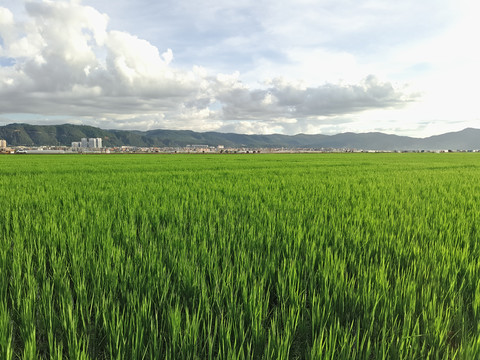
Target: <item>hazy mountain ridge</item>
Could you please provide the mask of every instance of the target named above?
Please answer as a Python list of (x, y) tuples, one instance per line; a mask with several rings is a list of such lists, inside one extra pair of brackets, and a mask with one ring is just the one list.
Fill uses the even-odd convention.
[(106, 130), (90, 126), (65, 124), (61, 125), (44, 125), (11, 124), (0, 127), (0, 139), (5, 139), (10, 146), (70, 145), (72, 141), (78, 141), (83, 137), (102, 137), (104, 146), (147, 146), (168, 147), (185, 146), (191, 144), (202, 144), (212, 146), (223, 145), (227, 147), (250, 147), (254, 148), (267, 147), (310, 148), (348, 148), (378, 150), (439, 150), (446, 149), (459, 150), (480, 149), (480, 129), (468, 128), (458, 132), (452, 132), (425, 138), (417, 138), (386, 134), (377, 132), (365, 133), (344, 133), (333, 135), (310, 135), (306, 134), (288, 135), (275, 134), (269, 135), (250, 135), (231, 133), (207, 132), (196, 132), (188, 130), (158, 130), (142, 131)]

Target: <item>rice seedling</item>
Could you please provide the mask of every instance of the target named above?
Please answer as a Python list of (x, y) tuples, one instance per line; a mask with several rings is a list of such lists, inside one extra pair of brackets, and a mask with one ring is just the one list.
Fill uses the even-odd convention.
[(232, 155), (10, 156), (0, 156), (0, 358), (5, 359), (161, 359), (475, 359), (480, 355), (480, 235), (480, 157), (476, 154), (265, 154), (259, 155)]

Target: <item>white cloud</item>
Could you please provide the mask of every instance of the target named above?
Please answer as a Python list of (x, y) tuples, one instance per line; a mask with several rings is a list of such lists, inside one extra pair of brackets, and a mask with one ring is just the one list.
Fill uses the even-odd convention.
[[(258, 64), (265, 64), (252, 71), (258, 78), (271, 78), (256, 88), (242, 81), (241, 73), (233, 71), (229, 74), (213, 74), (204, 67), (192, 66), (188, 69), (176, 67), (174, 52), (168, 48), (161, 50), (151, 42), (121, 30), (110, 30), (109, 25), (110, 18), (93, 7), (82, 5), (80, 1), (26, 1), (26, 18), (19, 21), (9, 9), (0, 7), (0, 35), (3, 43), (0, 56), (14, 59), (14, 66), (0, 66), (0, 109), (4, 114), (25, 113), (66, 116), (103, 127), (146, 128), (160, 127), (201, 130), (241, 131), (251, 133), (284, 132), (313, 132), (323, 126), (351, 122), (355, 114), (372, 109), (386, 109), (402, 107), (414, 98), (404, 94), (403, 88), (369, 75), (371, 69), (363, 66), (352, 53), (317, 48), (310, 51), (300, 46), (291, 46), (282, 50), (287, 60), (285, 77), (279, 78), (282, 67), (276, 67), (271, 71), (261, 72), (274, 62), (259, 58)], [(272, 2), (262, 2), (245, 6), (233, 1), (230, 5), (216, 3), (213, 18), (226, 17), (221, 24), (227, 26), (229, 16), (243, 13), (240, 23), (251, 16), (252, 10), (259, 7), (271, 12), (267, 19), (259, 19), (256, 23), (270, 26), (275, 39), (289, 28), (268, 23), (287, 14), (275, 14)], [(248, 46), (253, 34), (237, 35), (232, 34), (221, 42), (234, 48)], [(208, 24), (203, 16), (197, 23), (202, 32)], [(280, 4), (293, 11), (294, 7), (289, 2)], [(313, 5), (302, 2), (300, 8)], [(308, 81), (293, 81), (297, 77)], [(293, 67), (302, 70), (292, 71)], [(317, 12), (321, 10), (314, 5)]]
[(232, 86), (217, 97), (224, 103), (224, 113), (226, 118), (238, 120), (259, 118), (259, 114), (264, 118), (316, 118), (324, 116), (329, 116), (352, 113), (373, 108), (390, 108), (402, 105), (414, 99), (406, 96), (400, 91), (396, 90), (389, 82), (381, 82), (373, 76), (369, 76), (357, 84), (341, 84), (329, 83), (315, 87), (307, 87), (301, 83), (289, 83), (280, 78), (272, 80), (268, 89), (256, 90), (251, 90), (246, 87)]
[[(25, 37), (20, 30), (15, 37), (4, 38), (2, 30), (7, 55), (15, 57), (17, 63), (14, 68), (0, 68), (2, 74), (10, 86), (0, 88), (5, 111), (12, 112), (69, 113), (89, 115), (98, 111), (115, 113), (119, 109), (127, 110), (124, 104), (131, 104), (133, 112), (150, 107), (162, 106), (169, 97), (184, 96), (196, 90), (196, 78), (192, 72), (181, 72), (168, 68), (173, 56), (169, 49), (160, 55), (157, 48), (148, 42), (126, 33), (117, 31), (107, 31), (108, 17), (89, 7), (82, 6), (75, 3), (45, 1), (26, 4), (26, 9), (31, 18), (30, 22), (17, 26), (29, 31)], [(1, 13), (9, 15), (8, 9)], [(127, 101), (121, 96), (128, 96)], [(24, 109), (26, 103), (30, 104)]]

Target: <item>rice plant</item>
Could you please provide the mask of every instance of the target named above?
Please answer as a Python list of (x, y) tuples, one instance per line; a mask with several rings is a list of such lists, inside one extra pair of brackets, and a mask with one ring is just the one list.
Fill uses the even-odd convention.
[(114, 155), (96, 156), (68, 155), (0, 156), (0, 359), (472, 359), (480, 357), (480, 156), (475, 154), (257, 154), (253, 155)]

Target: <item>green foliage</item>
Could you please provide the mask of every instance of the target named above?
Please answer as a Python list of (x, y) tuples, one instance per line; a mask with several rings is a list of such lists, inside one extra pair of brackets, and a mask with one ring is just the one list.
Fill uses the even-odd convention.
[(165, 130), (161, 129), (145, 131), (111, 130), (105, 130), (91, 126), (67, 124), (59, 125), (44, 125), (10, 124), (5, 126), (0, 126), (0, 139), (5, 139), (10, 146), (32, 146), (55, 145), (70, 146), (71, 142), (78, 141), (83, 137), (92, 138), (99, 137), (103, 139), (103, 145), (107, 147), (120, 146), (159, 147), (183, 147), (189, 144), (203, 144), (211, 146), (224, 145), (225, 147), (238, 148), (246, 147), (253, 148), (321, 148), (387, 150), (469, 150), (480, 149), (480, 129), (467, 128), (461, 131), (430, 137), (424, 139), (378, 133), (344, 133), (330, 136), (319, 134), (314, 135), (310, 134), (284, 135), (280, 134), (262, 135), (250, 135), (231, 133), (207, 132), (196, 132), (188, 130)]
[(454, 359), (476, 359), (480, 351), (480, 235), (480, 157), (476, 154), (385, 154), (313, 155), (222, 155), (0, 156), (0, 359)]

